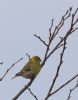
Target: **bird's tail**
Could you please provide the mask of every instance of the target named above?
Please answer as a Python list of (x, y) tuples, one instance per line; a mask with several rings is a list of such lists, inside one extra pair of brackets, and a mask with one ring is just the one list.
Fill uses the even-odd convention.
[(20, 76), (20, 72), (18, 73), (13, 77), (10, 79), (13, 79), (19, 76)]
[(15, 76), (10, 79), (13, 79), (17, 77), (15, 74)]

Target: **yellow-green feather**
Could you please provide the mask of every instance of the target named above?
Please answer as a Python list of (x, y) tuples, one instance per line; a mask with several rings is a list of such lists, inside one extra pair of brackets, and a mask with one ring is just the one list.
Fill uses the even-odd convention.
[(34, 58), (31, 58), (29, 62), (26, 64), (25, 64), (23, 68), (20, 72), (24, 74), (22, 75), (20, 75), (26, 78), (29, 78), (36, 77), (36, 76), (40, 71), (41, 67), (40, 62), (39, 60), (33, 57)]

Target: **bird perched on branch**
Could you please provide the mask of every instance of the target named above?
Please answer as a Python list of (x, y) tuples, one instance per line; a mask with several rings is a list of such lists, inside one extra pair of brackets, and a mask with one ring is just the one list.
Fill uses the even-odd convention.
[(21, 71), (16, 74), (12, 79), (18, 76), (21, 76), (27, 79), (31, 79), (31, 80), (35, 78), (40, 71), (41, 69), (41, 63), (40, 65), (41, 60), (40, 57), (36, 56), (34, 56), (31, 58), (30, 59), (27, 64), (25, 64)]

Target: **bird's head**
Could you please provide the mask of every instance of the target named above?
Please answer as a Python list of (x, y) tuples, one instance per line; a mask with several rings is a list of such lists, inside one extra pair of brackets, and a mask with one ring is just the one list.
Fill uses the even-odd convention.
[(32, 61), (36, 61), (41, 62), (42, 61), (39, 56), (33, 56), (31, 59)]

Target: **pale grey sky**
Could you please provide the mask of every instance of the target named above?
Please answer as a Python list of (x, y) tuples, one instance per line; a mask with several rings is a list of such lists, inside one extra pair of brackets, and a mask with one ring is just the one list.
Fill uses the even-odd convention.
[[(13, 80), (10, 79), (22, 68), (22, 66), (27, 62), (27, 58), (25, 54), (28, 53), (32, 56), (34, 55), (38, 55), (43, 59), (45, 48), (43, 44), (36, 38), (35, 39), (34, 34), (38, 34), (39, 35), (45, 40), (47, 40), (48, 34), (48, 30), (50, 26), (51, 20), (53, 18), (55, 18), (55, 23), (58, 23), (61, 17), (67, 9), (69, 9), (70, 6), (73, 6), (73, 12), (77, 6), (78, 8), (78, 1), (76, 0), (30, 0), (0, 0), (0, 62), (3, 61), (4, 63), (2, 67), (1, 69), (0, 67), (0, 75), (3, 75), (7, 69), (8, 68), (12, 65), (11, 64), (18, 60), (18, 59), (22, 57), (24, 58), (24, 60), (18, 63), (7, 75), (1, 83), (0, 81), (0, 99), (3, 100), (11, 100), (15, 95), (24, 85), (28, 83), (29, 80), (25, 80), (25, 79), (20, 77)], [(67, 46), (68, 46), (67, 50), (65, 51), (64, 62), (63, 66), (60, 72), (60, 75), (57, 81), (56, 85), (55, 89), (56, 88), (64, 82), (70, 78), (77, 73), (78, 73), (78, 44), (77, 46), (78, 40), (78, 35), (76, 31), (74, 34), (70, 36)], [(44, 100), (44, 98), (46, 95), (52, 79), (53, 77), (58, 64), (59, 55), (57, 56), (58, 53), (56, 52), (48, 61), (39, 74), (31, 86), (31, 90), (36, 94), (39, 99), (40, 100)], [(62, 90), (50, 98), (48, 99), (51, 100), (66, 100), (67, 96), (68, 96), (69, 90), (75, 84), (76, 80)], [(20, 96), (18, 100), (35, 100), (28, 90), (27, 90)], [(76, 89), (73, 94), (71, 100), (77, 100), (78, 96), (76, 95), (78, 91), (78, 89)]]

